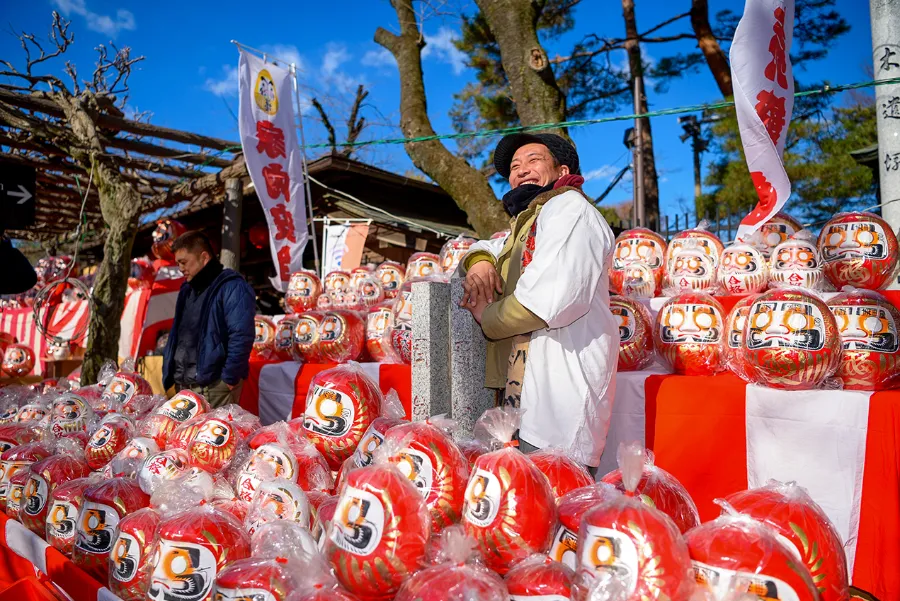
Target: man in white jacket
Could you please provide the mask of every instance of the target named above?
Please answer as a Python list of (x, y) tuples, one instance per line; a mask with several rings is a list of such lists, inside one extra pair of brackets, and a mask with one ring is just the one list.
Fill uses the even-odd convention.
[(611, 230), (599, 211), (582, 195), (577, 152), (567, 140), (552, 134), (512, 134), (501, 139), (494, 154), (494, 168), (510, 182), (511, 189), (502, 200), (512, 218), (511, 233), (502, 239), (477, 242), (462, 261), (466, 277), (463, 305), (471, 311), (489, 340), (486, 386), (504, 389), (504, 402), (525, 409), (519, 435), (522, 450), (559, 446), (577, 460), (593, 468), (599, 464), (608, 430), (614, 394), (619, 341), (618, 326), (609, 309), (608, 272), (615, 240)]

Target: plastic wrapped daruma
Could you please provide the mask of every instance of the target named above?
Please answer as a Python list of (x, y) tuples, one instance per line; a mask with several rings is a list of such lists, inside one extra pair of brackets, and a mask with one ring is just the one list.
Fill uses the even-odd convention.
[(556, 601), (571, 599), (574, 571), (571, 567), (543, 555), (535, 555), (521, 562), (515, 566), (507, 573), (505, 580), (511, 601), (543, 601), (547, 600)]
[(658, 312), (654, 332), (655, 347), (661, 362), (674, 373), (686, 375), (713, 375), (723, 368), (722, 360), (724, 311), (720, 303), (710, 296), (702, 293), (683, 293), (669, 299)]
[(152, 389), (148, 381), (136, 373), (131, 373), (120, 371), (109, 381), (101, 398), (101, 405), (100, 410), (113, 411), (111, 410), (120, 411), (135, 395), (152, 395)]
[(52, 493), (59, 486), (71, 480), (85, 477), (90, 473), (90, 469), (80, 456), (61, 453), (36, 462), (30, 466), (30, 475), (23, 492), (22, 508), (20, 514), (20, 521), (33, 532), (41, 537), (45, 535), (47, 516)]
[(23, 503), (25, 487), (30, 477), (28, 470), (22, 470), (13, 475), (9, 481), (6, 512), (7, 516), (14, 520), (20, 520), (20, 515)]
[(666, 249), (665, 257), (667, 265), (674, 261), (675, 255), (686, 248), (699, 248), (712, 259), (714, 269), (717, 265), (725, 246), (718, 237), (708, 230), (708, 222), (704, 219), (695, 228), (682, 231), (672, 239)]
[(85, 449), (85, 458), (91, 469), (98, 470), (102, 468), (120, 451), (124, 448), (132, 436), (134, 428), (131, 420), (116, 414), (110, 414), (101, 421), (100, 425), (90, 438)]
[(333, 310), (325, 313), (319, 328), (319, 352), (325, 361), (333, 363), (344, 363), (359, 359), (365, 346), (365, 322), (356, 312), (345, 310)]
[(297, 435), (282, 423), (262, 428), (248, 441), (250, 455), (242, 464), (235, 479), (235, 488), (238, 498), (246, 502), (252, 501), (260, 484), (264, 481), (282, 478), (296, 483), (304, 490), (327, 490), (331, 488), (332, 480), (328, 464), (312, 443)]
[(877, 215), (868, 212), (841, 213), (834, 217), (823, 227), (818, 240), (818, 249), (823, 262), (823, 271), (831, 283), (838, 289), (848, 285), (860, 288), (876, 290), (884, 288), (895, 279), (900, 256), (897, 239), (889, 224)]
[(210, 412), (210, 408), (206, 400), (203, 396), (188, 390), (183, 390), (158, 407), (154, 414), (143, 421), (138, 429), (141, 435), (154, 439), (160, 448), (165, 448), (168, 437), (179, 425), (199, 415)]
[(292, 273), (289, 283), (288, 289), (285, 295), (285, 305), (290, 313), (300, 313), (315, 309), (317, 300), (322, 291), (322, 286), (318, 276), (314, 272), (305, 270), (300, 270)]
[(664, 283), (665, 293), (670, 295), (686, 292), (707, 292), (712, 293), (717, 284), (716, 271), (716, 264), (714, 258), (696, 246), (686, 246), (674, 253), (671, 260), (668, 264)]
[(258, 558), (254, 557), (237, 561), (228, 565), (216, 577), (214, 601), (286, 601), (291, 592), (295, 590), (297, 577), (294, 571), (294, 566), (289, 566), (286, 558)]
[(30, 423), (34, 422), (45, 426), (49, 421), (50, 413), (50, 408), (41, 402), (33, 402), (23, 405), (18, 411), (14, 420), (17, 423)]
[(610, 297), (610, 309), (619, 326), (619, 340), (618, 371), (637, 371), (645, 368), (654, 361), (653, 342), (653, 319), (648, 310), (641, 302), (627, 297), (615, 295)]
[(772, 480), (767, 486), (732, 494), (726, 500), (734, 510), (772, 527), (782, 539), (786, 539), (798, 557), (810, 572), (823, 601), (846, 601), (850, 598), (847, 563), (841, 540), (834, 526), (822, 509), (814, 502), (805, 489), (793, 483), (783, 484)]
[(759, 295), (751, 294), (740, 299), (726, 316), (725, 327), (726, 336), (723, 351), (723, 357), (726, 367), (744, 380), (749, 380), (747, 362), (742, 341), (743, 331), (752, 304)]
[(390, 344), (390, 338), (389, 334), (393, 326), (392, 301), (385, 301), (368, 309), (366, 325), (366, 347), (371, 357), (377, 362), (390, 362), (393, 358), (393, 350)]
[(287, 520), (298, 524), (307, 529), (313, 525), (311, 510), (306, 494), (293, 482), (282, 478), (261, 483), (245, 518), (245, 524), (248, 534), (253, 535), (265, 524), (280, 520)]
[(377, 464), (351, 471), (341, 492), (333, 519), (328, 529), (324, 553), (341, 584), (364, 601), (377, 601), (393, 599), (403, 581), (421, 567), (430, 535), (430, 516), (424, 499), (407, 477), (392, 465)]
[(294, 340), (294, 334), (296, 326), (299, 320), (291, 316), (286, 316), (277, 323), (274, 345), (274, 352), (275, 358), (281, 361), (290, 361), (296, 359), (295, 355)]
[[(27, 443), (35, 441), (39, 435), (38, 429), (26, 424), (8, 424), (0, 424), (0, 454), (14, 447)], [(1, 467), (3, 462), (0, 462)]]
[(387, 432), (391, 428), (406, 423), (405, 416), (405, 411), (396, 392), (392, 388), (384, 397), (381, 408), (381, 415), (375, 419), (367, 429), (360, 443), (354, 452), (352, 459), (355, 467), (364, 467), (373, 463), (375, 450), (383, 443)]
[(547, 479), (528, 457), (512, 446), (512, 439), (520, 420), (518, 409), (488, 409), (479, 420), (483, 427), (505, 446), (501, 449), (481, 455), (476, 461), (466, 488), (463, 522), (467, 534), (476, 540), (488, 566), (503, 576), (517, 561), (536, 553), (541, 553), (549, 548), (554, 531), (557, 513), (553, 492)]
[(79, 512), (76, 527), (76, 539), (72, 558), (76, 564), (101, 582), (106, 582), (108, 578), (108, 563), (116, 528), (123, 517), (149, 505), (149, 496), (144, 493), (133, 479), (123, 478), (112, 478), (87, 488), (83, 493), (84, 503)]
[(432, 519), (431, 533), (439, 532), (444, 528), (460, 521), (465, 498), (464, 494), (469, 475), (469, 462), (443, 428), (449, 423), (455, 425), (453, 421), (435, 418), (422, 422), (405, 423), (391, 428), (385, 435), (385, 450), (390, 453), (390, 459), (410, 480), (425, 500)]
[(442, 273), (441, 260), (439, 256), (433, 253), (423, 252), (418, 252), (411, 255), (407, 263), (406, 272), (406, 281), (416, 278), (425, 278)]
[(900, 383), (900, 338), (898, 332), (900, 313), (884, 296), (874, 291), (858, 289), (844, 292), (829, 300), (827, 304), (836, 319), (842, 346), (841, 361), (836, 375), (842, 379), (845, 389), (878, 390), (896, 388)]
[(75, 542), (76, 527), (80, 510), (83, 505), (83, 495), (86, 489), (98, 483), (97, 477), (87, 477), (71, 480), (57, 486), (50, 495), (45, 527), (45, 540), (53, 547), (67, 557), (71, 557)]
[(210, 473), (216, 473), (229, 465), (237, 450), (240, 437), (234, 425), (225, 419), (211, 418), (205, 421), (186, 449), (193, 467), (198, 467)]
[(86, 430), (88, 421), (93, 417), (94, 412), (86, 400), (76, 394), (68, 392), (59, 396), (51, 405), (51, 432), (56, 436), (60, 437), (75, 432)]
[(351, 278), (350, 274), (344, 271), (332, 271), (326, 275), (323, 283), (324, 291), (329, 293), (350, 287), (349, 286)]
[(742, 338), (750, 381), (773, 388), (790, 389), (812, 389), (820, 386), (836, 372), (841, 360), (841, 343), (835, 318), (825, 303), (812, 293), (798, 288), (771, 290), (760, 295), (751, 306)]
[(752, 245), (739, 243), (728, 247), (723, 252), (717, 270), (717, 276), (720, 287), (731, 295), (744, 295), (761, 292), (766, 288), (768, 280), (768, 264), (762, 253)]
[(271, 318), (257, 314), (254, 318), (255, 328), (255, 336), (253, 344), (252, 357), (266, 359), (270, 357), (274, 351), (275, 331), (275, 325)]
[(562, 497), (558, 500), (558, 526), (554, 536), (549, 555), (554, 561), (560, 562), (574, 570), (577, 566), (577, 554), (578, 536), (581, 520), (584, 514), (605, 498), (612, 495), (617, 494), (612, 486), (605, 484), (597, 484), (573, 490)]
[[(666, 244), (663, 238), (656, 233), (646, 228), (635, 228), (621, 233), (616, 239), (613, 263), (610, 269), (611, 288), (617, 294), (642, 298), (649, 298), (660, 294), (665, 266)], [(634, 269), (635, 265), (644, 269)]]
[(463, 256), (467, 253), (476, 240), (472, 238), (461, 235), (450, 240), (443, 245), (440, 254), (440, 259), (441, 269), (444, 274), (452, 274), (456, 269)]
[(311, 381), (303, 419), (303, 426), (306, 435), (325, 458), (331, 468), (336, 471), (346, 459), (351, 456), (368, 428), (381, 411), (382, 395), (376, 384), (364, 373), (358, 364), (349, 364), (320, 372)]
[(48, 446), (39, 442), (32, 442), (8, 449), (0, 455), (0, 510), (5, 511), (11, 478), (21, 471), (27, 472), (32, 464), (50, 456), (52, 452)]
[(768, 260), (776, 247), (780, 244), (788, 239), (794, 234), (802, 229), (802, 225), (791, 216), (782, 212), (780, 212), (773, 216), (764, 224), (759, 228), (760, 238), (759, 243), (757, 247), (766, 259)]
[(393, 261), (385, 261), (376, 268), (375, 275), (381, 282), (386, 298), (390, 299), (396, 297), (405, 279), (406, 268), (401, 264)]
[[(789, 599), (793, 601), (815, 601), (821, 598), (809, 572), (797, 556), (796, 550), (770, 527), (745, 516), (723, 516), (690, 530), (685, 537), (690, 553), (696, 582), (700, 588), (710, 591), (716, 599), (727, 599), (733, 593), (749, 593), (762, 599)], [(735, 590), (735, 583), (741, 587)]]
[(554, 496), (557, 500), (570, 491), (593, 484), (594, 480), (585, 468), (574, 460), (562, 449), (547, 448), (534, 451), (526, 455), (546, 477), (551, 486)]
[(306, 311), (298, 316), (294, 331), (294, 341), (295, 349), (300, 359), (306, 363), (317, 363), (321, 362), (321, 355), (319, 347), (319, 330), (324, 317), (324, 313), (317, 311)]
[(794, 237), (780, 244), (774, 249), (770, 258), (769, 278), (770, 277), (770, 288), (777, 288), (795, 286), (814, 290), (818, 288), (822, 277), (822, 266), (818, 251), (812, 242), (806, 239), (804, 233), (798, 233), (799, 237)]
[(237, 519), (230, 514), (209, 506), (202, 506), (166, 518), (159, 524), (155, 541), (155, 552), (151, 563), (154, 567), (150, 576), (147, 598), (156, 601), (210, 601), (213, 597), (213, 585), (218, 574), (227, 564), (250, 557), (250, 540)]
[(4, 372), (11, 377), (17, 378), (26, 376), (33, 370), (35, 362), (35, 356), (33, 350), (28, 346), (17, 344), (9, 344), (4, 353), (1, 367)]
[(153, 543), (160, 520), (159, 512), (151, 508), (144, 508), (124, 516), (119, 522), (109, 559), (109, 589), (123, 601), (144, 601), (147, 597), (148, 580), (153, 568), (151, 561), (153, 553)]
[(372, 274), (367, 272), (360, 277), (356, 287), (356, 291), (362, 306), (367, 309), (377, 305), (385, 300), (385, 294), (381, 282)]
[(138, 472), (137, 480), (142, 490), (148, 495), (153, 494), (163, 482), (173, 480), (187, 473), (190, 468), (190, 456), (185, 449), (169, 449), (150, 456), (143, 462)]

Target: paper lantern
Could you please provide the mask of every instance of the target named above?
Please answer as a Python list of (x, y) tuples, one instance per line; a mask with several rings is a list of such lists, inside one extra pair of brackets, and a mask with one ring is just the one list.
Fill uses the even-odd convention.
[(769, 526), (744, 517), (723, 516), (689, 531), (685, 536), (693, 565), (696, 584), (721, 598), (731, 591), (726, 587), (729, 582), (739, 582), (747, 587), (736, 592), (746, 592), (764, 599), (790, 599), (794, 601), (817, 601), (820, 597), (809, 571), (805, 568), (792, 547)]
[(699, 293), (683, 293), (669, 299), (658, 312), (654, 332), (655, 347), (661, 362), (669, 369), (675, 373), (686, 375), (713, 375), (723, 367), (722, 349), (724, 340), (724, 311), (720, 303), (707, 294)]
[(789, 389), (809, 389), (818, 387), (834, 374), (841, 362), (841, 343), (835, 318), (825, 303), (813, 294), (798, 288), (786, 288), (769, 291), (760, 295), (751, 306), (742, 337), (749, 377), (753, 382), (774, 388)]
[(766, 259), (769, 259), (772, 253), (777, 246), (787, 240), (794, 234), (798, 232), (802, 229), (802, 225), (793, 218), (785, 213), (780, 212), (773, 216), (764, 224), (759, 229), (761, 240), (759, 247), (760, 251)]
[(507, 573), (505, 580), (511, 599), (526, 601), (530, 599), (537, 601), (546, 600), (565, 600), (570, 599), (574, 576), (574, 571), (571, 567), (545, 556), (537, 555), (523, 561), (516, 565)]
[(376, 268), (375, 275), (381, 282), (386, 298), (390, 299), (396, 297), (405, 279), (406, 268), (401, 264), (393, 261), (385, 261)]
[(257, 314), (254, 318), (255, 328), (255, 334), (251, 358), (259, 358), (268, 359), (274, 351), (275, 333), (275, 325), (271, 318)]
[[(685, 487), (673, 476), (664, 470), (654, 465), (653, 453), (646, 451), (644, 464), (640, 480), (635, 490), (635, 497), (645, 504), (661, 511), (674, 521), (680, 532), (684, 533), (700, 524), (699, 514), (696, 506)], [(602, 482), (609, 484), (622, 492), (626, 490), (623, 481), (621, 469), (616, 469), (602, 478)]]
[(211, 473), (215, 473), (224, 468), (230, 463), (236, 452), (239, 440), (239, 436), (232, 424), (223, 420), (212, 418), (205, 421), (193, 440), (189, 443), (187, 450), (192, 466), (201, 468)]
[(571, 491), (558, 500), (558, 526), (555, 533), (549, 554), (550, 558), (565, 565), (574, 570), (578, 565), (577, 556), (578, 538), (581, 519), (585, 513), (606, 498), (617, 493), (610, 485), (600, 484), (585, 487)]
[(118, 372), (109, 382), (101, 398), (101, 407), (98, 409), (104, 411), (121, 410), (135, 395), (148, 395), (152, 394), (152, 388), (149, 383), (142, 377), (136, 373)]
[(900, 255), (897, 239), (890, 225), (880, 217), (871, 212), (855, 212), (836, 215), (823, 227), (818, 240), (818, 249), (822, 259), (824, 274), (837, 289), (848, 285), (860, 288), (876, 290), (884, 288), (895, 280)]
[(444, 528), (460, 521), (462, 509), (465, 501), (465, 491), (469, 475), (468, 461), (449, 436), (428, 421), (400, 424), (390, 429), (385, 436), (385, 443), (398, 450), (391, 457), (391, 461), (407, 476), (425, 500), (432, 519), (431, 531), (436, 534)]
[(2, 364), (2, 370), (11, 377), (17, 378), (26, 376), (34, 369), (35, 357), (33, 350), (28, 346), (17, 344), (9, 344), (4, 352)]
[(551, 486), (554, 496), (557, 500), (570, 491), (593, 484), (594, 480), (586, 469), (560, 449), (541, 449), (528, 453), (528, 457), (540, 471), (544, 474)]
[(252, 536), (262, 525), (278, 520), (285, 520), (294, 522), (306, 528), (310, 528), (312, 524), (311, 508), (304, 492), (294, 482), (281, 478), (261, 483), (251, 504), (246, 521), (247, 532)]
[(448, 241), (443, 245), (440, 254), (440, 262), (443, 274), (451, 274), (456, 271), (458, 264), (476, 241), (477, 240), (463, 236), (459, 236)]
[(575, 582), (572, 599), (576, 601), (588, 601), (592, 587), (601, 586), (604, 578), (615, 577), (611, 585), (623, 587), (613, 598), (624, 601), (642, 601), (646, 599), (689, 599), (694, 589), (690, 558), (687, 547), (674, 523), (664, 513), (622, 494), (613, 494), (603, 499), (583, 516), (578, 538), (578, 557)]
[(112, 546), (109, 568), (110, 577), (108, 582), (110, 591), (124, 601), (143, 601), (147, 599), (148, 579), (153, 569), (152, 559), (154, 538), (160, 522), (159, 512), (150, 508), (144, 508), (125, 516), (120, 520)]
[(664, 287), (669, 295), (685, 292), (707, 292), (712, 293), (716, 283), (716, 263), (713, 258), (702, 249), (690, 247), (681, 249), (674, 253), (673, 257), (667, 265)]
[(185, 449), (169, 449), (150, 456), (144, 461), (139, 470), (137, 480), (142, 490), (147, 494), (153, 494), (162, 482), (173, 480), (187, 473), (190, 467), (190, 456)]
[(73, 551), (73, 562), (101, 582), (106, 582), (108, 577), (108, 563), (116, 528), (123, 517), (149, 505), (149, 496), (144, 493), (133, 479), (123, 478), (114, 478), (99, 483), (86, 489), (83, 494), (84, 504), (79, 513), (76, 528), (76, 539)]
[(802, 239), (789, 239), (775, 248), (770, 259), (770, 287), (777, 287), (796, 286), (816, 290), (822, 277), (822, 266), (817, 249), (812, 243)]
[(442, 273), (441, 260), (439, 256), (433, 253), (423, 252), (418, 252), (411, 255), (407, 263), (405, 279), (408, 281), (414, 278), (425, 278)]
[(211, 507), (199, 507), (164, 519), (157, 528), (156, 549), (152, 563), (154, 567), (149, 580), (148, 598), (157, 601), (210, 601), (213, 597), (213, 585), (218, 574), (227, 564), (250, 557), (250, 540), (238, 521), (232, 515)]
[(673, 238), (665, 250), (665, 260), (667, 265), (673, 262), (677, 254), (686, 249), (699, 249), (712, 260), (713, 268), (717, 266), (722, 253), (724, 250), (724, 245), (718, 237), (707, 229), (701, 221), (701, 225), (696, 228), (682, 231)]
[(900, 383), (900, 338), (898, 332), (900, 313), (884, 296), (874, 291), (860, 289), (842, 293), (828, 301), (828, 307), (835, 316), (842, 346), (841, 361), (836, 375), (842, 379), (845, 389), (868, 390), (882, 390), (896, 388)]
[(0, 454), (0, 510), (5, 511), (11, 478), (21, 471), (28, 472), (31, 465), (50, 456), (52, 451), (42, 443), (32, 442), (11, 448)]
[(385, 301), (369, 309), (366, 324), (366, 347), (370, 356), (377, 362), (388, 362), (393, 356), (392, 349), (390, 345), (389, 333), (393, 326), (392, 301)]
[(347, 475), (347, 483), (341, 493), (333, 520), (328, 529), (325, 554), (341, 584), (361, 599), (375, 601), (392, 599), (405, 579), (418, 570), (424, 557), (430, 533), (430, 516), (423, 498), (409, 480), (393, 466), (376, 465), (354, 470)]
[(719, 284), (729, 295), (744, 295), (761, 292), (766, 288), (768, 280), (768, 263), (761, 252), (749, 244), (734, 244), (723, 251), (717, 270), (717, 276)]
[(45, 540), (53, 547), (67, 557), (71, 557), (75, 542), (76, 527), (80, 510), (84, 503), (83, 496), (86, 489), (96, 484), (96, 479), (86, 477), (68, 481), (57, 486), (50, 495), (45, 527)]
[(285, 559), (251, 558), (233, 562), (218, 573), (215, 585), (215, 601), (286, 601), (287, 597), (296, 587), (296, 577)]
[(90, 469), (81, 457), (59, 454), (50, 456), (34, 463), (30, 467), (30, 475), (23, 492), (23, 499), (20, 519), (25, 526), (41, 537), (45, 536), (47, 514), (51, 495), (58, 486), (74, 479), (86, 477), (90, 473)]
[(128, 419), (111, 413), (101, 423), (89, 440), (85, 450), (85, 458), (91, 469), (98, 470), (102, 468), (120, 451), (125, 447), (133, 432), (133, 425)]
[(321, 360), (321, 355), (319, 349), (319, 329), (325, 314), (317, 311), (306, 311), (298, 316), (294, 331), (294, 339), (295, 349), (302, 360), (306, 363), (319, 363)]
[(268, 245), (269, 235), (267, 226), (263, 223), (256, 223), (248, 229), (248, 238), (251, 244), (257, 249), (261, 249)]
[(467, 534), (476, 540), (488, 566), (503, 576), (513, 564), (529, 555), (546, 551), (550, 545), (556, 523), (556, 503), (548, 480), (527, 456), (513, 448), (508, 447), (481, 455), (476, 461), (466, 488), (463, 522)]
[(295, 328), (299, 320), (291, 316), (286, 316), (277, 324), (276, 329), (274, 345), (274, 353), (276, 358), (281, 361), (290, 361), (295, 359), (294, 340), (294, 334)]
[(734, 510), (772, 527), (781, 539), (789, 541), (789, 545), (809, 571), (823, 601), (846, 601), (850, 598), (847, 562), (840, 537), (834, 526), (820, 506), (816, 504), (805, 490), (793, 483), (783, 484), (771, 481), (767, 486), (733, 494), (725, 498)]
[(747, 363), (742, 340), (743, 330), (753, 302), (758, 298), (759, 294), (750, 294), (739, 300), (727, 315), (724, 328), (726, 333), (725, 344), (723, 348), (723, 356), (724, 364), (734, 373), (745, 380), (749, 379)]
[(610, 308), (611, 312), (618, 323), (619, 335), (618, 372), (637, 371), (645, 368), (653, 362), (655, 358), (653, 350), (653, 331), (654, 323), (649, 311), (641, 302), (630, 298), (615, 295), (610, 297)]
[(332, 271), (326, 275), (323, 283), (325, 292), (331, 292), (341, 290), (349, 287), (350, 281), (350, 274), (344, 271)]
[(172, 247), (177, 238), (187, 231), (186, 227), (178, 221), (167, 219), (157, 221), (156, 227), (151, 235), (152, 242), (151, 247), (152, 254), (158, 259), (174, 262), (175, 258)]
[(635, 228), (622, 232), (616, 239), (612, 265), (610, 269), (611, 289), (617, 294), (642, 298), (649, 298), (660, 294), (665, 265), (666, 243), (660, 235), (646, 228)]
[(322, 285), (317, 275), (312, 271), (300, 270), (291, 274), (291, 276), (285, 296), (285, 305), (290, 313), (300, 313), (314, 309), (316, 305), (316, 301), (322, 291)]
[(321, 372), (312, 378), (306, 402), (303, 423), (304, 432), (328, 462), (334, 471), (353, 453), (365, 432), (380, 412), (382, 396), (376, 384), (357, 366), (341, 366)]

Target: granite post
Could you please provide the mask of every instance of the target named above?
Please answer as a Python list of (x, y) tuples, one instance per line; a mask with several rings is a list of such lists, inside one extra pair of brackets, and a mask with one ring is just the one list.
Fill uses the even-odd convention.
[(411, 420), (418, 421), (426, 419), (434, 415), (451, 412), (451, 405), (449, 324), (448, 319), (450, 300), (450, 285), (442, 282), (425, 281), (412, 283), (412, 413)]

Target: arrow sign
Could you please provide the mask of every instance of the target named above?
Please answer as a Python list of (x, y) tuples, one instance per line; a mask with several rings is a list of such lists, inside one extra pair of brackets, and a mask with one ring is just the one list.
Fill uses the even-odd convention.
[(36, 176), (34, 168), (0, 160), (0, 231), (6, 230), (24, 229), (34, 224), (35, 220), (35, 210)]

